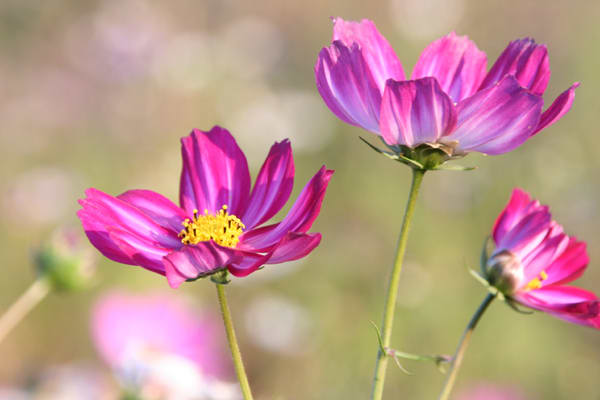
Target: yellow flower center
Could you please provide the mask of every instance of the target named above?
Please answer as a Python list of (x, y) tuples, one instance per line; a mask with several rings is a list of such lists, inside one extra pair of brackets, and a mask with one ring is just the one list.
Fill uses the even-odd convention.
[(531, 290), (538, 289), (542, 287), (542, 282), (546, 280), (548, 277), (547, 273), (543, 270), (539, 273), (539, 277), (537, 277), (531, 280), (527, 285), (525, 289), (526, 290)]
[(227, 247), (235, 247), (239, 241), (239, 237), (243, 232), (245, 226), (239, 218), (234, 215), (228, 214), (226, 205), (223, 205), (221, 209), (214, 215), (209, 214), (207, 210), (204, 210), (204, 215), (198, 215), (198, 210), (194, 210), (193, 220), (187, 219), (182, 222), (184, 228), (178, 235), (184, 245), (196, 244), (200, 242), (208, 241), (212, 240), (219, 245)]

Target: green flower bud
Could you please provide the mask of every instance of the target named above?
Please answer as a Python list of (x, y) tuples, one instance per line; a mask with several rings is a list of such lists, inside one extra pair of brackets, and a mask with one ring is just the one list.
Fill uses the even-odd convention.
[(51, 235), (50, 239), (34, 251), (34, 260), (37, 271), (41, 277), (45, 278), (53, 289), (61, 291), (68, 291), (84, 289), (88, 286), (95, 271), (94, 258), (91, 250), (82, 239), (78, 231), (63, 228), (57, 230)]

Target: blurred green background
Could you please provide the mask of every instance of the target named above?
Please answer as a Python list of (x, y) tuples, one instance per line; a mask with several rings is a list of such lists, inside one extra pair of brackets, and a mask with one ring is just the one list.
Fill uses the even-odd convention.
[[(392, 0), (377, 3), (337, 1), (169, 1), (43, 1), (3, 0), (0, 4), (0, 192), (0, 251), (4, 276), (0, 284), (0, 307), (4, 309), (34, 280), (30, 250), (59, 225), (79, 225), (75, 213), (85, 188), (92, 186), (115, 195), (131, 188), (149, 188), (177, 200), (180, 164), (179, 139), (193, 128), (208, 129), (216, 123), (228, 128), (241, 143), (254, 177), (273, 141), (291, 138), (297, 170), (294, 196), (323, 163), (335, 170), (320, 217), (312, 229), (323, 233), (322, 245), (304, 260), (288, 265), (270, 266), (248, 278), (234, 281), (228, 291), (249, 374), (257, 399), (363, 399), (369, 396), (377, 342), (370, 320), (380, 324), (386, 285), (410, 179), (410, 170), (370, 151), (357, 137), (373, 135), (338, 121), (321, 100), (314, 85), (313, 66), (320, 48), (331, 42), (331, 16), (372, 19), (394, 47), (408, 72), (426, 44), (451, 30), (469, 35), (488, 56), (488, 68), (510, 40), (528, 35), (548, 45), (552, 71), (546, 104), (575, 81), (581, 81), (572, 110), (563, 119), (510, 154), (494, 157), (471, 155), (457, 163), (479, 167), (473, 172), (434, 172), (426, 176), (408, 248), (393, 338), (395, 348), (420, 353), (452, 353), (463, 328), (485, 293), (466, 268), (477, 268), (481, 243), (516, 185), (523, 188), (548, 205), (566, 231), (587, 241), (592, 264), (577, 285), (600, 292), (600, 256), (598, 127), (600, 82), (598, 42), (600, 2)], [(498, 301), (487, 313), (474, 336), (457, 385), (457, 392), (484, 381), (519, 387), (531, 399), (600, 399), (600, 333), (541, 314), (519, 315)], [(27, 386), (48, 367), (81, 363), (101, 366), (89, 337), (89, 309), (98, 295), (113, 287), (136, 292), (170, 290), (164, 277), (99, 258), (97, 278), (91, 291), (50, 296), (0, 346), (0, 386)], [(434, 399), (445, 378), (432, 365), (407, 362), (403, 365), (415, 374), (408, 377), (391, 363), (387, 374), (386, 399)], [(208, 280), (183, 285), (179, 292), (195, 298), (202, 309), (217, 307), (214, 289)]]

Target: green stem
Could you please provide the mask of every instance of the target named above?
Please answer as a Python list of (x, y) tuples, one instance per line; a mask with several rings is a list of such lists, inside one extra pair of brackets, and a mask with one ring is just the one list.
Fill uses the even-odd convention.
[[(382, 326), (382, 348), (390, 347), (394, 316), (402, 265), (406, 248), (408, 233), (414, 211), (419, 190), (425, 171), (426, 170), (412, 169), (413, 173), (411, 186), (405, 212), (398, 242), (396, 256), (389, 283)], [(389, 356), (380, 348), (378, 352), (373, 383), (372, 400), (382, 400), (385, 377)]]
[(447, 400), (449, 397), (455, 381), (471, 337), (474, 330), (480, 318), (491, 303), (496, 297), (496, 295), (489, 293), (485, 298), (476, 311), (463, 333), (451, 362), (446, 380), (438, 400)]
[(253, 398), (242, 360), (241, 353), (237, 341), (230, 312), (225, 294), (224, 285), (216, 283), (216, 286), (221, 312), (223, 319), (228, 341), (232, 356), (236, 372), (241, 388), (243, 396), (245, 400), (252, 400)]
[(0, 343), (4, 339), (11, 330), (49, 293), (50, 286), (46, 280), (42, 278), (37, 278), (30, 286), (9, 308), (0, 318)]

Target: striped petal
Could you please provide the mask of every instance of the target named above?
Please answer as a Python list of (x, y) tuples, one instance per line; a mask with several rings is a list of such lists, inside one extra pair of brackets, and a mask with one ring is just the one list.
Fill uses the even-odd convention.
[(412, 81), (394, 81), (390, 79), (387, 83), (382, 102), (380, 128), (382, 137), (389, 146), (404, 145), (411, 147), (428, 142), (435, 142), (441, 137), (451, 132), (456, 123), (456, 114), (451, 99), (442, 91), (435, 78), (425, 78)]
[(495, 85), (479, 92), (458, 104), (457, 108), (458, 118), (456, 130), (448, 136), (448, 140), (458, 140), (458, 148), (464, 152), (475, 151), (492, 155), (502, 154), (512, 150), (520, 145), (528, 139), (536, 128), (540, 119), (543, 100), (539, 97), (531, 94), (521, 87), (513, 76), (507, 76), (502, 81)]
[(223, 205), (227, 205), (229, 214), (243, 215), (247, 204), (250, 188), (250, 177), (246, 158), (233, 137), (228, 131), (215, 125), (208, 133), (196, 129), (188, 136), (181, 139), (183, 164), (180, 183), (180, 204), (188, 215), (192, 215), (195, 208), (201, 212), (205, 210), (212, 214), (220, 210)]
[(422, 53), (413, 70), (412, 79), (417, 79), (427, 77), (432, 77), (436, 78), (444, 92), (448, 94), (454, 102), (458, 102), (475, 93), (479, 87), (486, 73), (487, 58), (485, 53), (479, 50), (475, 44), (465, 36), (458, 36), (453, 32), (429, 44)]

